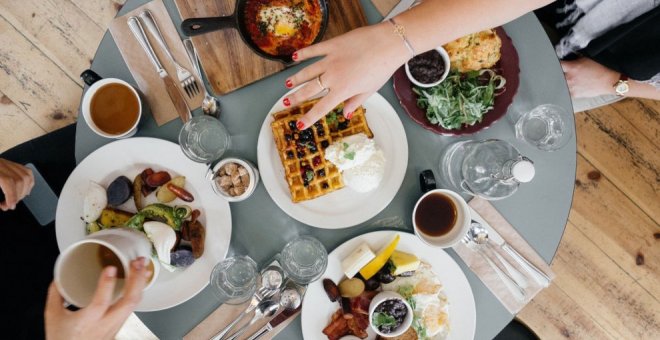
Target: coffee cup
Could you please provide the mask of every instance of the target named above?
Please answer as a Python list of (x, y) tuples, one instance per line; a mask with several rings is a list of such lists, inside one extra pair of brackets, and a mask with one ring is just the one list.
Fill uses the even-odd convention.
[(89, 235), (84, 239), (77, 242), (62, 251), (56, 261), (54, 271), (54, 280), (57, 288), (66, 301), (78, 307), (85, 307), (89, 305), (96, 291), (98, 280), (104, 267), (111, 265), (117, 267), (116, 282), (113, 294), (113, 303), (121, 297), (127, 279), (130, 274), (130, 262), (140, 257), (147, 259), (145, 265), (149, 270), (153, 264), (153, 274), (145, 289), (151, 286), (156, 281), (158, 272), (158, 261), (147, 262), (151, 259), (151, 243), (143, 233), (125, 228), (114, 228), (99, 231)]
[(111, 78), (103, 78), (91, 70), (86, 70), (81, 74), (81, 78), (89, 87), (83, 96), (81, 107), (82, 114), (85, 121), (92, 131), (103, 137), (116, 139), (127, 138), (135, 135), (142, 112), (142, 103), (138, 92), (129, 84), (121, 79)]
[(424, 194), (418, 199), (413, 210), (412, 221), (415, 234), (424, 242), (429, 245), (444, 248), (452, 247), (461, 241), (469, 229), (471, 220), (470, 211), (466, 201), (456, 192), (449, 190), (436, 188), (435, 181), (431, 170), (425, 170), (420, 175), (420, 185)]

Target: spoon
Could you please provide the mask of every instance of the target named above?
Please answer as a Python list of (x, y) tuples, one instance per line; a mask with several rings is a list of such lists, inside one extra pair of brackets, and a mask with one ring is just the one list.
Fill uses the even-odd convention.
[(238, 331), (228, 338), (228, 340), (232, 340), (236, 339), (244, 332), (253, 324), (259, 319), (268, 318), (274, 315), (279, 311), (280, 307), (280, 302), (276, 300), (267, 300), (260, 302), (256, 309), (254, 317), (245, 325), (241, 327)]
[[(521, 302), (525, 301), (525, 293), (522, 287), (515, 282), (512, 278), (501, 270), (483, 251), (481, 247), (484, 243), (484, 235), (475, 233), (475, 224), (481, 227), (478, 223), (473, 223), (462, 241), (464, 243), (471, 249), (476, 251), (496, 273), (517, 301)], [(487, 243), (487, 238), (485, 240)]]
[(528, 287), (527, 281), (523, 275), (507, 261), (496, 251), (491, 247), (493, 247), (491, 242), (489, 242), (488, 234), (488, 230), (484, 227), (478, 222), (472, 220), (472, 229), (474, 237), (476, 237), (475, 242), (483, 245), (489, 249), (494, 253), (499, 262), (503, 265), (506, 270), (516, 283), (524, 289)]
[[(202, 87), (204, 91), (204, 98), (201, 107), (204, 114), (218, 118), (220, 114), (220, 105), (219, 100), (212, 96), (210, 94), (207, 90), (205, 85)], [(184, 45), (187, 53), (193, 65), (195, 71), (200, 80), (202, 80), (201, 69), (199, 62), (198, 56), (190, 38), (183, 40)]]
[[(280, 295), (280, 306), (286, 310), (290, 310), (292, 311), (298, 308), (301, 304), (301, 298), (300, 294), (297, 289), (289, 288), (283, 291)], [(272, 321), (265, 325), (246, 340), (255, 340), (263, 336), (269, 332), (280, 323), (285, 320), (289, 316), (285, 315), (284, 319), (276, 324)], [(281, 318), (281, 316), (274, 319)]]

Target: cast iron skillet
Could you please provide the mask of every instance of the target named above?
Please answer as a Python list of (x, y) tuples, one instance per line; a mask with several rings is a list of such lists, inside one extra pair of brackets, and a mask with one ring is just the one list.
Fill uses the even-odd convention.
[[(193, 36), (203, 34), (222, 29), (231, 28), (237, 29), (242, 39), (254, 52), (263, 57), (268, 59), (280, 61), (288, 65), (293, 62), (290, 55), (280, 55), (278, 56), (269, 54), (264, 51), (256, 44), (252, 40), (246, 25), (245, 14), (246, 3), (251, 0), (236, 0), (236, 6), (233, 14), (229, 16), (198, 18), (190, 18), (183, 21), (181, 27), (185, 36)], [(322, 39), (327, 27), (328, 19), (328, 11), (327, 0), (317, 0), (321, 10), (322, 20), (321, 26), (318, 34), (312, 43), (313, 44), (318, 42)]]

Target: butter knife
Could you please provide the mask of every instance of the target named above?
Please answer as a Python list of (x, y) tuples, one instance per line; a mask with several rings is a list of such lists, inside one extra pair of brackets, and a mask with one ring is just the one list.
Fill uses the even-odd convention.
[(182, 121), (185, 123), (191, 119), (191, 113), (184, 98), (175, 82), (163, 67), (152, 47), (138, 18), (134, 16), (128, 19), (128, 25), (136, 39), (156, 69), (165, 86), (167, 92), (174, 105), (177, 112)]
[(277, 315), (269, 322), (261, 328), (248, 338), (248, 340), (255, 340), (263, 336), (291, 317), (297, 314), (301, 307), (300, 305), (298, 308), (291, 310), (286, 309)]
[(513, 259), (542, 287), (548, 287), (551, 281), (551, 279), (544, 273), (520, 254), (503, 239), (500, 234), (496, 231), (472, 208), (470, 208), (472, 217), (475, 221), (479, 222), (482, 226), (488, 230), (488, 239), (501, 248)]

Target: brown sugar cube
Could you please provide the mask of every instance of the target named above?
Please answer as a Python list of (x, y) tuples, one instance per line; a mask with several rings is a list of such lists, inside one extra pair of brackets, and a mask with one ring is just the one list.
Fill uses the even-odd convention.
[(250, 183), (250, 176), (247, 174), (240, 176), (242, 184), (247, 187)]
[(236, 196), (242, 195), (245, 191), (245, 187), (241, 185), (234, 187), (234, 191), (236, 194)]
[(225, 165), (225, 170), (228, 175), (232, 175), (237, 171), (238, 165), (235, 163), (229, 163)]
[(232, 183), (235, 187), (236, 186), (243, 184), (241, 182), (240, 176), (238, 173), (238, 171), (237, 171), (233, 173), (232, 172), (231, 179)]

